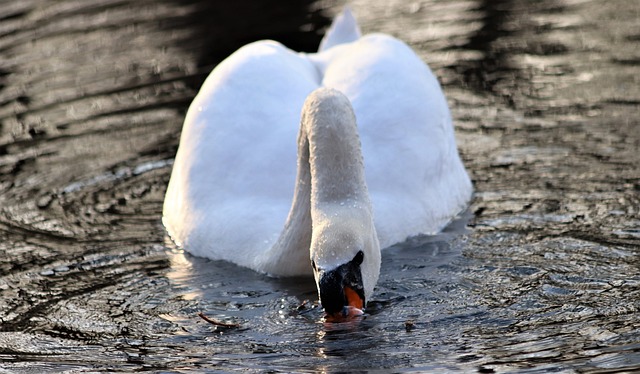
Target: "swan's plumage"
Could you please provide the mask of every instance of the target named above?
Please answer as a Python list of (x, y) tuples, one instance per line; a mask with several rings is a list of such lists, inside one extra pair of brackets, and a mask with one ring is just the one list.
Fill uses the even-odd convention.
[(348, 96), (355, 113), (362, 149), (366, 176), (380, 247), (384, 248), (414, 235), (436, 233), (467, 205), (472, 189), (470, 180), (458, 156), (450, 113), (440, 86), (431, 71), (406, 44), (390, 36), (375, 34), (361, 37), (354, 19), (347, 11), (334, 23), (317, 54), (296, 53), (274, 41), (260, 41), (244, 46), (217, 66), (205, 82), (188, 111), (165, 200), (163, 221), (172, 238), (194, 255), (231, 261), (239, 265), (276, 275), (311, 274), (308, 246), (284, 257), (273, 248), (282, 233), (291, 207), (296, 181), (297, 140), (301, 109), (308, 95), (320, 86), (333, 88)]

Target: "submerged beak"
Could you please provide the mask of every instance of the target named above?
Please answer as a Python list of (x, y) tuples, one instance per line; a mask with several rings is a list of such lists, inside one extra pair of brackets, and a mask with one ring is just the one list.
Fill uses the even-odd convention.
[(359, 265), (347, 263), (321, 275), (319, 285), (320, 301), (325, 311), (327, 321), (332, 322), (339, 322), (357, 316), (362, 315), (365, 304), (365, 299), (361, 273)]

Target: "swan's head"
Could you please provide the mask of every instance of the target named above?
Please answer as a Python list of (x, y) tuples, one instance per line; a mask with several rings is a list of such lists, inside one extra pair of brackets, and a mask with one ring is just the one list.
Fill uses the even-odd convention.
[[(311, 248), (311, 261), (318, 290), (320, 302), (330, 320), (338, 321), (350, 316), (361, 314), (372, 293), (380, 273), (381, 257), (377, 236), (371, 219), (364, 222), (349, 218), (319, 224), (314, 223)], [(345, 212), (344, 215), (352, 215), (353, 212)]]

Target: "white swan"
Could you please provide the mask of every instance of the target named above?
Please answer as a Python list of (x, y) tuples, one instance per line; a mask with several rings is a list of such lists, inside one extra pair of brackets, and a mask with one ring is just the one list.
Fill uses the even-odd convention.
[(322, 304), (328, 314), (343, 312), (349, 306), (360, 309), (371, 296), (380, 272), (380, 250), (414, 235), (436, 233), (466, 206), (472, 191), (471, 183), (458, 155), (449, 109), (439, 84), (429, 69), (406, 44), (392, 37), (380, 34), (361, 36), (354, 17), (346, 9), (334, 22), (316, 54), (296, 53), (273, 41), (260, 41), (242, 47), (217, 66), (207, 79), (188, 110), (164, 204), (163, 223), (174, 241), (196, 256), (225, 260), (276, 276), (314, 274)]

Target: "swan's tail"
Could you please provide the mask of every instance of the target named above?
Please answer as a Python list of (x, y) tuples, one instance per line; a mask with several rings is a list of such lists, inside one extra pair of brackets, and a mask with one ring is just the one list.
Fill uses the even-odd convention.
[(345, 6), (341, 14), (337, 16), (321, 41), (318, 52), (324, 51), (332, 47), (340, 44), (352, 42), (358, 39), (361, 35), (360, 29), (349, 7)]

